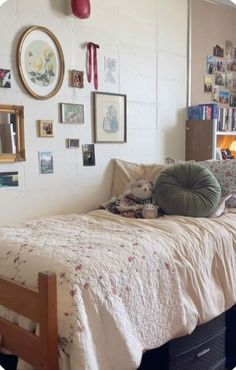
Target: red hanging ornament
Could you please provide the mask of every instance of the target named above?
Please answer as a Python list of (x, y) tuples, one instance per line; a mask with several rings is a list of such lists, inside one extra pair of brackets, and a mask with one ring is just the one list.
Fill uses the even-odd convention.
[(77, 17), (82, 18), (80, 19), (85, 19), (89, 17), (90, 15), (91, 8), (90, 5), (90, 0), (71, 0), (71, 5), (73, 14)]
[[(88, 82), (91, 82), (92, 80), (92, 56), (93, 58), (93, 63), (94, 81), (94, 86), (97, 91), (98, 87), (98, 75), (97, 56), (97, 50), (99, 47), (99, 45), (91, 42), (90, 41), (87, 45), (87, 74)], [(93, 50), (93, 56), (92, 53), (92, 48)]]

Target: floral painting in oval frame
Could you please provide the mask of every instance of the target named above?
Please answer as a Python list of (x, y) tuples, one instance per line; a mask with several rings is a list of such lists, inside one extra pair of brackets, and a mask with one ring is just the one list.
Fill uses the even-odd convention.
[(64, 56), (59, 42), (53, 33), (45, 27), (35, 26), (25, 31), (20, 40), (18, 45), (17, 60), (17, 64), (21, 80), (28, 93), (35, 98), (43, 100), (54, 96), (60, 88), (64, 77)]

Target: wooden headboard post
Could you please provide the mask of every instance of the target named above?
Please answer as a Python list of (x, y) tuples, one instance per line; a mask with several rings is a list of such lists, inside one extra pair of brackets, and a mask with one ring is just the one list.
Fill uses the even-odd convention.
[(20, 284), (4, 278), (0, 278), (0, 305), (1, 305), (39, 324), (39, 336), (26, 330), (11, 322), (1, 317), (0, 318), (0, 334), (2, 338), (1, 347), (16, 355), (32, 365), (39, 370), (58, 370), (58, 343), (57, 320), (57, 295), (56, 274), (47, 272), (38, 274), (38, 280), (39, 290), (37, 291)]

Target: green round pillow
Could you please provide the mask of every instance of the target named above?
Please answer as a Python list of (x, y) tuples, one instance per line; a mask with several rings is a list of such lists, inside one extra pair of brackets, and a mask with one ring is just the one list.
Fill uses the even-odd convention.
[(154, 186), (154, 199), (166, 214), (171, 214), (196, 217), (207, 217), (216, 207), (220, 201), (221, 191), (220, 185), (214, 175), (210, 171), (209, 169), (198, 164), (190, 164), (187, 163), (183, 164), (178, 164), (170, 167), (162, 171), (156, 179)]

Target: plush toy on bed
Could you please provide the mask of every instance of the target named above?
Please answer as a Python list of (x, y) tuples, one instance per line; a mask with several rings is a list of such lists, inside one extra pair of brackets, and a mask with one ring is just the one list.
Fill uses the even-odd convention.
[(153, 186), (152, 182), (144, 179), (140, 178), (127, 184), (124, 190), (124, 192), (120, 197), (120, 203), (116, 207), (120, 214), (125, 217), (134, 218), (154, 218), (158, 217), (158, 206), (152, 203), (153, 190)]

